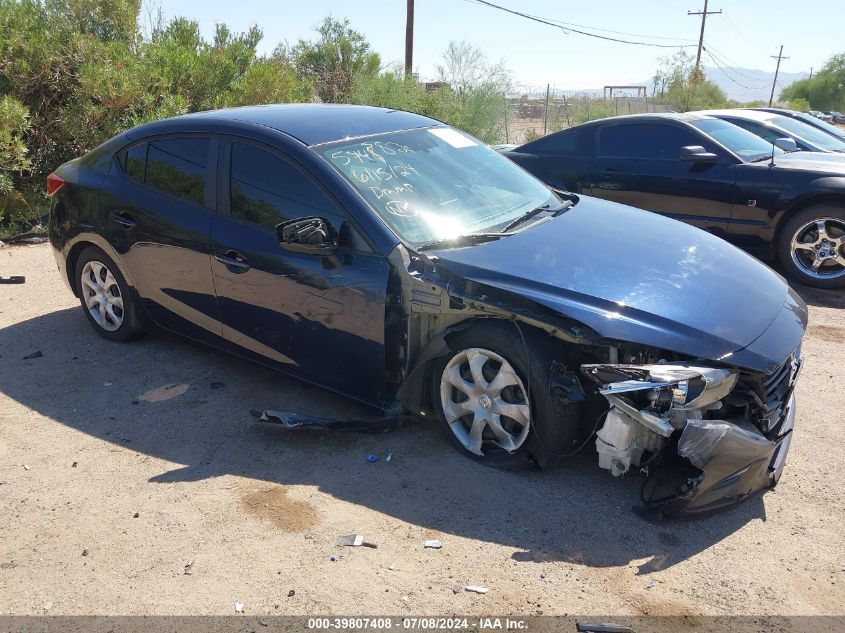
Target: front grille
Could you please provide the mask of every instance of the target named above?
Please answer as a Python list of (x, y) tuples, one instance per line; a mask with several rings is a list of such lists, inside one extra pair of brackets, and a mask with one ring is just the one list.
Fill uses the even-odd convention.
[(800, 348), (797, 348), (789, 358), (775, 371), (761, 378), (750, 375), (741, 375), (740, 380), (741, 384), (745, 386), (754, 401), (754, 405), (751, 409), (752, 419), (757, 427), (770, 439), (779, 435), (788, 413), (787, 406), (795, 385), (801, 365)]

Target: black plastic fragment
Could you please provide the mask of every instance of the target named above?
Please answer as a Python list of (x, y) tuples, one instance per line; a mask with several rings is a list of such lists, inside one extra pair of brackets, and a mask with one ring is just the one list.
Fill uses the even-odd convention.
[(281, 426), (288, 430), (305, 429), (331, 430), (376, 433), (385, 433), (406, 425), (415, 420), (414, 416), (402, 415), (371, 419), (342, 419), (326, 418), (297, 414), (292, 412), (282, 411), (265, 410), (257, 421)]

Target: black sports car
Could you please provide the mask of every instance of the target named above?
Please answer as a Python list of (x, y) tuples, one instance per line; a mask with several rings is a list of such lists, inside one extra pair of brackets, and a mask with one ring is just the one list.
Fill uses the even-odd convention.
[[(808, 152), (789, 153), (742, 128), (722, 120), (698, 114), (669, 114), (623, 116), (595, 121), (555, 133), (503, 153), (550, 186), (631, 205), (687, 222), (716, 234), (753, 252), (775, 255), (791, 278), (808, 285), (829, 288), (845, 286), (845, 155)], [(792, 140), (776, 143), (787, 148)]]

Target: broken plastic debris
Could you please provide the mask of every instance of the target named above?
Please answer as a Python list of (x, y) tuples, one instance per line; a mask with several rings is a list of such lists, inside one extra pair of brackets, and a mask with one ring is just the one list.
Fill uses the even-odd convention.
[[(0, 284), (21, 284), (25, 283), (25, 276), (14, 276), (6, 277), (0, 276)], [(0, 245), (2, 245), (2, 242), (0, 242)]]
[(235, 612), (238, 613), (243, 613), (244, 609), (244, 605), (242, 602), (236, 601), (235, 604)]
[(337, 419), (298, 414), (293, 412), (268, 410), (261, 412), (254, 410), (250, 410), (251, 415), (258, 417), (258, 421), (282, 426), (286, 429), (314, 429), (381, 433), (388, 432), (415, 421), (414, 416), (402, 415), (371, 419)]
[(30, 466), (28, 465), (23, 465), (24, 470), (28, 471), (30, 470)]
[(191, 562), (185, 565), (183, 574), (186, 575), (191, 575), (192, 573), (192, 569), (195, 561), (191, 561)]
[(377, 455), (371, 454), (367, 456), (367, 462), (372, 463), (378, 462), (379, 461), (379, 457)]
[(488, 588), (481, 586), (465, 586), (464, 589), (465, 591), (470, 592), (481, 594), (486, 594), (489, 590)]
[(114, 384), (110, 382), (104, 382), (103, 385), (105, 387), (110, 387)]
[(364, 537), (359, 534), (353, 534), (351, 535), (342, 536), (338, 539), (337, 544), (339, 546), (345, 546), (358, 547), (362, 545), (364, 541)]
[(335, 562), (337, 561), (337, 557), (334, 555), (330, 556), (330, 562)]
[(656, 583), (654, 581), (650, 581), (646, 587), (647, 590), (652, 590), (656, 585)]
[(29, 360), (43, 357), (43, 354), (40, 350), (23, 357), (23, 360)]
[(386, 463), (387, 462), (391, 462), (393, 457), (393, 454), (389, 452), (385, 458)]
[(442, 545), (441, 541), (436, 539), (433, 539), (424, 541), (424, 548), (441, 549)]

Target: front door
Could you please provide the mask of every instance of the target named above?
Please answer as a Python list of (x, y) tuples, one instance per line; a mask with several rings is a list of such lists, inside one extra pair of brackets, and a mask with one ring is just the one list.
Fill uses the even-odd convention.
[[(223, 337), (246, 353), (304, 379), (375, 404), (383, 403), (385, 382), (384, 323), (386, 289), (389, 267), (385, 258), (371, 250), (333, 200), (302, 168), (274, 149), (247, 141), (223, 140), (219, 176), (222, 202), (211, 229), (212, 268), (222, 323)], [(292, 251), (281, 247), (277, 227), (288, 220), (317, 216), (325, 219), (338, 239), (338, 249), (330, 257)]]
[[(731, 217), (735, 185), (735, 164), (722, 150), (709, 141), (678, 124), (668, 121), (651, 123), (609, 124), (599, 131), (597, 157), (592, 169), (593, 195), (606, 198), (665, 215), (723, 235), (727, 230)], [(703, 163), (679, 160), (681, 147), (702, 144), (706, 150), (717, 154), (720, 158), (715, 162)], [(624, 175), (624, 187), (615, 195), (607, 195), (601, 189), (601, 183), (609, 179), (603, 170), (609, 167), (617, 167), (617, 181)]]

